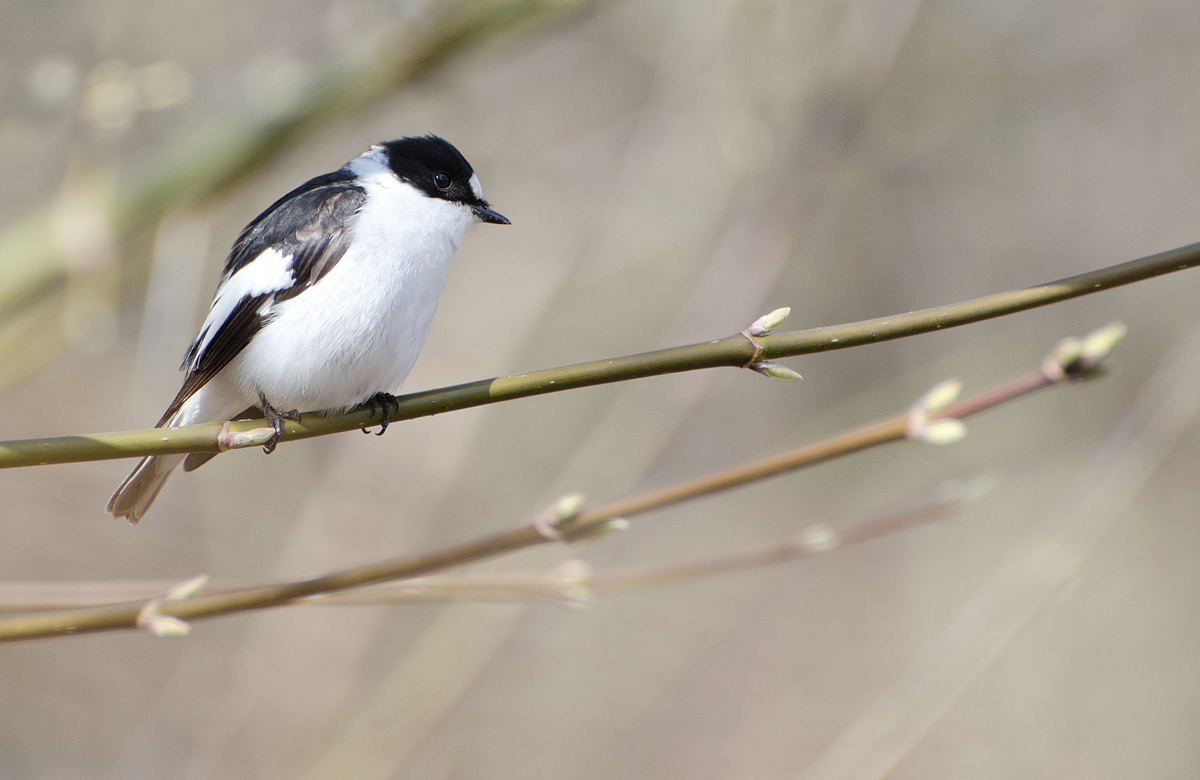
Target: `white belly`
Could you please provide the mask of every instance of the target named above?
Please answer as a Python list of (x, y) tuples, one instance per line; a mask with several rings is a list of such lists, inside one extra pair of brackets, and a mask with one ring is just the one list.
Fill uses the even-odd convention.
[(270, 320), (225, 370), (225, 376), (255, 402), (260, 391), (277, 410), (315, 410), (351, 407), (380, 392), (395, 392), (412, 368), (427, 337), (452, 257), (473, 219), (465, 209), (440, 201), (431, 215), (428, 200), (420, 208), (372, 193), (373, 199), (358, 218), (352, 247), (327, 275), (305, 292), (272, 308)]

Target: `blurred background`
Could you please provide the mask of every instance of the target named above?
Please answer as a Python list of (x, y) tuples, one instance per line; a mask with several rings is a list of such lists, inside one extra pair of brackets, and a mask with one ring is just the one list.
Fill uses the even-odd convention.
[[(806, 377), (791, 383), (724, 369), (574, 391), (402, 423), (380, 439), (352, 433), (222, 456), (195, 474), (176, 474), (139, 527), (118, 523), (102, 511), (128, 460), (0, 472), (0, 580), (39, 581), (297, 577), (447, 544), (526, 522), (559, 495), (578, 490), (597, 502), (720, 469), (898, 412), (937, 380), (959, 375), (971, 392), (1034, 367), (1057, 340), (1120, 319), (1131, 329), (1104, 381), (1044, 393), (970, 421), (968, 438), (948, 449), (899, 444), (640, 519), (627, 532), (584, 547), (539, 549), (478, 566), (485, 571), (545, 570), (576, 556), (597, 567), (714, 555), (784, 538), (816, 521), (845, 525), (957, 479), (990, 473), (997, 489), (953, 522), (935, 524), (794, 564), (595, 599), (581, 609), (541, 603), (300, 607), (201, 622), (181, 641), (125, 632), (0, 646), (0, 778), (543, 778), (1194, 777), (1200, 768), (1200, 636), (1197, 501), (1198, 277), (1186, 272), (1015, 316), (891, 343), (785, 361)], [(829, 325), (964, 300), (1110, 264), (1200, 239), (1200, 7), (1192, 3), (938, 0), (560, 0), (556, 2), (67, 0), (3, 4), (0, 32), (0, 438), (19, 438), (150, 427), (179, 387), (177, 364), (206, 311), (227, 249), (243, 224), (297, 183), (338, 167), (377, 140), (435, 131), (457, 144), (478, 171), (488, 198), (514, 225), (474, 230), (457, 257), (428, 343), (406, 391), (727, 336), (779, 305), (793, 308), (784, 330)]]

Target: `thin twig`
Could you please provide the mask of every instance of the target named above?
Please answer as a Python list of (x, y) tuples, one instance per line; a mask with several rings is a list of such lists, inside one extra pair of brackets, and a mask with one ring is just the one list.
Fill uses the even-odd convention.
[[(729, 554), (685, 562), (647, 564), (592, 570), (582, 561), (571, 559), (547, 572), (519, 572), (423, 577), (316, 596), (298, 601), (296, 605), (368, 605), (414, 603), (559, 601), (577, 602), (594, 595), (668, 584), (787, 562), (869, 540), (948, 517), (990, 490), (990, 480), (984, 478), (948, 484), (908, 506), (876, 513), (872, 518), (836, 529), (824, 523), (813, 524), (787, 540)], [(70, 609), (154, 598), (171, 590), (178, 580), (147, 581), (47, 582), (0, 582), (0, 612), (15, 613)], [(246, 584), (216, 581), (205, 587), (212, 594), (245, 588)]]
[[(720, 473), (581, 511), (578, 496), (565, 497), (546, 515), (527, 525), (430, 553), (396, 558), (348, 569), (305, 580), (267, 584), (219, 594), (204, 594), (185, 599), (163, 601), (154, 614), (186, 621), (284, 605), (303, 598), (390, 581), (407, 579), (554, 541), (572, 541), (602, 535), (628, 517), (764, 479), (878, 445), (911, 437), (910, 413), (809, 446)], [(1124, 331), (1116, 323), (1081, 340), (1067, 339), (1034, 371), (983, 394), (958, 403), (921, 409), (930, 420), (967, 417), (1055, 384), (1090, 378), (1098, 374), (1103, 360)], [(134, 628), (147, 602), (132, 603), (0, 618), (0, 641), (55, 635)]]
[(874, 518), (836, 529), (824, 523), (813, 524), (787, 540), (724, 555), (683, 562), (632, 565), (591, 571), (582, 561), (569, 561), (549, 572), (538, 574), (509, 574), (419, 578), (306, 599), (304, 603), (329, 604), (378, 604), (414, 602), (555, 600), (577, 602), (591, 596), (665, 585), (779, 564), (857, 544), (948, 517), (982, 495), (984, 480), (946, 488), (930, 499), (906, 508), (879, 513)]
[[(1135, 393), (1128, 409), (1106, 421), (1111, 432), (1071, 479), (1064, 474), (1028, 522), (1029, 528), (991, 572), (979, 572), (973, 592), (955, 593), (956, 614), (948, 615), (940, 628), (930, 624), (904, 652), (909, 661), (872, 695), (838, 734), (825, 738), (826, 746), (792, 777), (796, 780), (878, 780), (889, 776), (936, 724), (955, 711), (955, 701), (1004, 657), (1005, 648), (1017, 642), (1044, 642), (1022, 633), (1038, 620), (1054, 622), (1069, 608), (1064, 599), (1066, 593), (1091, 593), (1105, 581), (1105, 568), (1087, 558), (1119, 519), (1134, 527), (1143, 518), (1126, 514), (1140, 494), (1143, 511), (1153, 512), (1154, 499), (1143, 492), (1165, 463), (1190, 462), (1190, 448), (1180, 453), (1181, 442), (1193, 440), (1200, 403), (1200, 329), (1195, 329), (1165, 354), (1153, 372)], [(1133, 548), (1128, 538), (1108, 540), (1120, 549), (1127, 563)], [(1138, 608), (1154, 609), (1153, 601)]]
[[(757, 358), (765, 360), (870, 344), (962, 325), (1072, 298), (1200, 265), (1200, 243), (1043, 284), (947, 306), (861, 322), (759, 337), (759, 346), (741, 333), (720, 340), (474, 382), (400, 396), (398, 407), (389, 414), (393, 422), (569, 389), (713, 367), (743, 367)], [(6, 468), (179, 453), (222, 451), (219, 422), (186, 427), (5, 441), (0, 443), (0, 468)], [(381, 422), (381, 411), (366, 405), (344, 414), (305, 413), (302, 422), (285, 421), (282, 442), (368, 427)], [(262, 419), (233, 423), (228, 429), (237, 434), (264, 427)]]

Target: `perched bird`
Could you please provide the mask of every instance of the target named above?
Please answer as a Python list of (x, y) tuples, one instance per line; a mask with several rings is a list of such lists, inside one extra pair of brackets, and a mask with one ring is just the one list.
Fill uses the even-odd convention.
[[(234, 419), (258, 408), (276, 433), (264, 449), (271, 453), (283, 429), (283, 417), (296, 417), (300, 410), (346, 409), (368, 401), (383, 408), (384, 429), (396, 390), (412, 368), (427, 337), (451, 259), (470, 227), (477, 223), (511, 224), (484, 201), (478, 177), (462, 154), (448, 142), (433, 135), (382, 142), (336, 171), (312, 179), (285, 195), (247, 225), (232, 247), (206, 320), (184, 356), (184, 384), (155, 427), (173, 427)], [(147, 512), (171, 472), (182, 462), (188, 472), (212, 458), (211, 453), (150, 456), (142, 459), (111, 497), (106, 511), (135, 523)]]

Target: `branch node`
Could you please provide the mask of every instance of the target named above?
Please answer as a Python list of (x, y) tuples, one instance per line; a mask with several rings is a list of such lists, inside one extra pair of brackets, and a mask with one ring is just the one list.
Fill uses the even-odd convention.
[(274, 429), (269, 427), (256, 428), (245, 432), (231, 431), (231, 422), (224, 422), (217, 438), (218, 447), (220, 451), (226, 451), (264, 445), (268, 443), (275, 435)]
[(781, 307), (759, 318), (741, 333), (751, 344), (754, 350), (750, 358), (742, 367), (750, 369), (766, 376), (777, 378), (798, 379), (802, 378), (797, 372), (769, 361), (760, 361), (759, 358), (764, 348), (758, 337), (766, 335), (773, 329), (785, 321), (790, 314), (790, 307)]
[(584, 608), (595, 596), (588, 585), (593, 573), (592, 567), (583, 560), (575, 559), (570, 559), (557, 566), (551, 573), (551, 578), (556, 588), (568, 605), (577, 608)]
[(750, 358), (741, 368), (753, 368), (762, 352), (764, 348), (755, 336), (750, 333), (750, 329), (746, 329), (740, 333), (752, 344), (753, 352)]
[(1043, 361), (1041, 370), (1049, 380), (1058, 383), (1095, 378), (1104, 372), (1103, 362), (1127, 333), (1127, 327), (1121, 322), (1114, 322), (1090, 333), (1082, 339), (1073, 337), (1062, 340)]
[(146, 630), (151, 634), (158, 637), (177, 637), (189, 635), (191, 629), (190, 624), (177, 617), (162, 614), (158, 611), (165, 602), (186, 600), (198, 594), (209, 582), (209, 575), (201, 574), (172, 587), (164, 595), (146, 602), (138, 613), (136, 620), (137, 627)]
[(843, 542), (841, 535), (832, 527), (824, 523), (815, 523), (802, 530), (796, 538), (796, 544), (805, 551), (813, 553), (821, 553), (833, 550), (841, 546)]
[(545, 510), (533, 521), (532, 526), (544, 539), (555, 542), (564, 540), (565, 536), (561, 527), (565, 523), (576, 518), (580, 514), (585, 497), (577, 492), (560, 497), (556, 502)]
[(190, 624), (174, 616), (158, 614), (157, 610), (161, 602), (156, 600), (147, 603), (139, 613), (137, 620), (137, 626), (147, 631), (152, 635), (158, 637), (180, 637), (188, 635), (191, 629)]
[(905, 435), (908, 439), (943, 446), (959, 441), (966, 435), (965, 423), (955, 418), (945, 417), (930, 420), (931, 416), (947, 406), (957, 398), (962, 389), (962, 382), (958, 379), (950, 379), (936, 385), (917, 399), (909, 408), (905, 418)]

